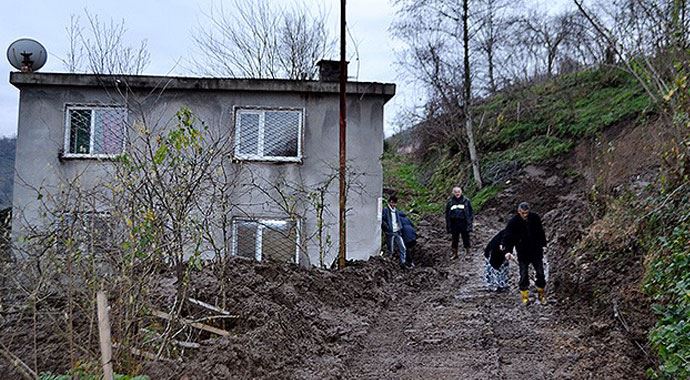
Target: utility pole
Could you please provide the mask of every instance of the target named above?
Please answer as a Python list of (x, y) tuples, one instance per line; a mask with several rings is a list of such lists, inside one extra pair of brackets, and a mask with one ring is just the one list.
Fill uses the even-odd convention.
[(340, 62), (339, 85), (340, 107), (339, 140), (339, 250), (338, 265), (339, 269), (344, 269), (346, 261), (346, 91), (347, 75), (346, 52), (346, 0), (341, 0), (341, 19), (340, 42)]

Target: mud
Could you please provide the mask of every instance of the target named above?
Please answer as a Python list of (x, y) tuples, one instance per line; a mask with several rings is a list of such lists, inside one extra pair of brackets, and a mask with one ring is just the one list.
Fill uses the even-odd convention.
[[(450, 242), (441, 218), (428, 218), (418, 223), (418, 243), (414, 255), (417, 267), (403, 271), (392, 258), (376, 257), (365, 263), (353, 263), (343, 271), (307, 270), (296, 267), (234, 259), (229, 262), (223, 282), (206, 272), (194, 276), (189, 296), (225, 308), (239, 318), (221, 326), (231, 333), (226, 337), (199, 334), (187, 337), (201, 347), (182, 351), (179, 360), (146, 362), (141, 370), (153, 379), (272, 378), (301, 379), (459, 379), (530, 379), (645, 378), (645, 368), (654, 364), (644, 339), (652, 321), (647, 300), (638, 292), (643, 269), (640, 253), (632, 246), (630, 256), (599, 261), (593, 256), (573, 254), (572, 249), (587, 231), (595, 216), (588, 201), (588, 182), (584, 175), (570, 175), (574, 163), (564, 160), (523, 168), (477, 217), (470, 258), (448, 259)], [(517, 287), (517, 267), (511, 267), (511, 288), (507, 293), (488, 292), (483, 281), (483, 246), (504, 224), (519, 201), (531, 201), (533, 210), (541, 214), (547, 231), (549, 272), (547, 305), (520, 305)], [(37, 358), (38, 367), (61, 371), (69, 361), (56, 331), (39, 329), (38, 344), (47, 356)], [(26, 326), (11, 333), (22, 338), (7, 341), (8, 332), (0, 334), (8, 348), (31, 364), (30, 349), (21, 347), (32, 339), (31, 324), (27, 319)], [(171, 304), (175, 294), (172, 279), (162, 278), (156, 297), (162, 306)], [(0, 363), (3, 378), (18, 377), (4, 362)]]

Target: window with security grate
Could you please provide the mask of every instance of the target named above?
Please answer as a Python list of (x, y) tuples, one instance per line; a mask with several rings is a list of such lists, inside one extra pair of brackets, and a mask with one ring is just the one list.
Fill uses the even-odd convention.
[(303, 109), (235, 108), (235, 158), (243, 160), (277, 161), (300, 162), (302, 153), (301, 140), (303, 122)]
[(58, 252), (63, 253), (69, 250), (77, 251), (83, 254), (89, 254), (102, 255), (111, 252), (114, 248), (112, 241), (112, 236), (114, 229), (114, 222), (109, 213), (103, 212), (73, 212), (64, 214), (57, 220), (56, 241), (56, 248)]
[(234, 220), (232, 227), (233, 231), (232, 236), (232, 254), (238, 256), (252, 258), (258, 261), (266, 260), (291, 263), (298, 263), (299, 257), (297, 222), (288, 220), (266, 220)]
[(127, 111), (125, 107), (117, 106), (87, 106), (69, 105), (66, 110), (65, 156), (78, 157), (112, 157), (122, 153), (124, 149), (125, 133), (125, 128), (127, 120)]

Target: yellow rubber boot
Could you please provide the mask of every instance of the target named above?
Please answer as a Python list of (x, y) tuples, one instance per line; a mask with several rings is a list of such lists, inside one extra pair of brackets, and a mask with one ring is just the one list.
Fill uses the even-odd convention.
[(541, 304), (545, 304), (546, 303), (545, 294), (545, 289), (543, 288), (537, 288), (538, 295), (538, 299)]
[(520, 291), (521, 295), (521, 300), (523, 305), (527, 305), (529, 302), (529, 291), (527, 290), (523, 290), (525, 291)]

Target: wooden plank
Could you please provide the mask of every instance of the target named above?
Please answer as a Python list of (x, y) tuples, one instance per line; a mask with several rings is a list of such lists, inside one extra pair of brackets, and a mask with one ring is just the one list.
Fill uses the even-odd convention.
[[(180, 317), (176, 319), (184, 324), (191, 326), (198, 329), (222, 336), (229, 336), (230, 334), (228, 331), (221, 329), (208, 325), (201, 323), (192, 321), (185, 318)], [(163, 319), (170, 320), (174, 320), (170, 314), (160, 311), (156, 310), (152, 310), (152, 315)]]
[(98, 320), (99, 336), (101, 352), (101, 359), (103, 370), (103, 379), (112, 380), (113, 378), (111, 331), (108, 312), (107, 298), (105, 292), (101, 290), (97, 292), (97, 308)]
[(229, 318), (239, 318), (239, 316), (237, 315), (231, 315), (230, 312), (215, 306), (199, 300), (192, 298), (188, 298), (188, 301), (191, 303), (206, 309), (222, 314), (226, 317)]
[(193, 349), (197, 349), (200, 348), (200, 344), (198, 343), (192, 342), (188, 342), (176, 340), (173, 340), (174, 343), (179, 346), (185, 348)]
[[(184, 341), (176, 340), (172, 340), (172, 342), (181, 347), (185, 348), (196, 349), (200, 348), (200, 344), (199, 343)], [(162, 338), (161, 334), (153, 330), (146, 328), (142, 328), (142, 331), (145, 331), (146, 333), (155, 335), (158, 338)]]
[(12, 353), (3, 345), (0, 348), (0, 355), (4, 357), (7, 361), (23, 378), (29, 380), (33, 380), (38, 378), (36, 374), (32, 369), (16, 356)]

